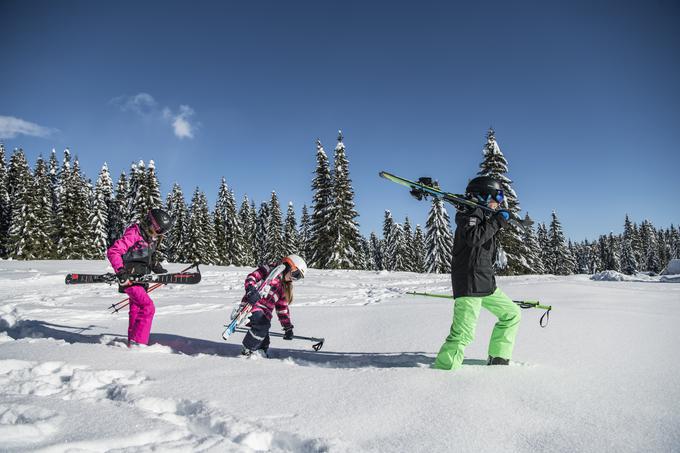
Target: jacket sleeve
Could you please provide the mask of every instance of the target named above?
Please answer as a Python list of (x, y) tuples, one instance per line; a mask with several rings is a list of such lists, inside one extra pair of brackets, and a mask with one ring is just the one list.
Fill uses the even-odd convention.
[(481, 209), (477, 208), (468, 215), (457, 216), (456, 221), (458, 228), (463, 228), (463, 237), (467, 245), (471, 247), (476, 247), (489, 241), (507, 222), (500, 214), (493, 214), (490, 218), (486, 219)]
[(122, 257), (139, 239), (139, 235), (135, 226), (134, 225), (126, 229), (122, 237), (115, 241), (107, 251), (107, 257), (115, 272), (117, 272), (125, 267), (124, 265)]
[(258, 285), (256, 284), (264, 279), (267, 275), (264, 275), (264, 269), (260, 267), (249, 274), (246, 279), (244, 285), (246, 292), (249, 287)]

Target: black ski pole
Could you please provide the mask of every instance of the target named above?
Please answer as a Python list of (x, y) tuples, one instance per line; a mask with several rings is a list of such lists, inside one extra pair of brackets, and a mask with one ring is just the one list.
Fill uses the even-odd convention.
[[(306, 336), (293, 335), (292, 338), (293, 339), (312, 341), (316, 343), (311, 346), (315, 351), (319, 351), (323, 346), (325, 338), (308, 337)], [(269, 335), (273, 337), (281, 338), (285, 335), (277, 332), (270, 332)], [(246, 333), (250, 330), (248, 329), (238, 327), (235, 331), (242, 333)]]

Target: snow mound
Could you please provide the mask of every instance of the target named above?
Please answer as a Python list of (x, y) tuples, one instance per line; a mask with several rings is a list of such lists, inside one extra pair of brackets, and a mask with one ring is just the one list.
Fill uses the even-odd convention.
[(671, 259), (667, 266), (666, 267), (661, 273), (661, 275), (680, 275), (680, 259)]
[(590, 277), (591, 280), (598, 281), (638, 282), (650, 282), (659, 281), (659, 277), (653, 277), (643, 273), (637, 273), (634, 275), (626, 275), (616, 271), (611, 270), (607, 270), (595, 274)]

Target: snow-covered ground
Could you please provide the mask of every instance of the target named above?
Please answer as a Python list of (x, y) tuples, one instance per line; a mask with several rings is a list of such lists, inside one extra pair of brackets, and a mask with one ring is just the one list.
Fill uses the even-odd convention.
[(548, 328), (539, 328), (540, 310), (525, 310), (511, 367), (485, 367), (487, 343), (494, 319), (482, 309), (475, 342), (468, 348), (464, 368), (452, 373), (428, 368), (450, 327), (452, 301), (404, 295), (404, 291), (450, 292), (449, 276), (404, 273), (310, 270), (307, 280), (296, 287), (296, 301), (291, 310), (296, 334), (326, 337), (324, 349), (314, 353), (309, 342), (272, 339), (271, 359), (239, 359), (241, 333), (226, 343), (219, 337), (232, 304), (240, 299), (247, 268), (205, 267), (200, 285), (165, 287), (153, 293), (157, 309), (150, 348), (126, 349), (127, 313), (109, 314), (107, 306), (123, 297), (107, 285), (66, 286), (63, 282), (66, 272), (105, 272), (105, 262), (0, 262), (0, 451), (383, 451), (387, 452), (444, 451), (496, 452), (500, 451), (601, 452), (680, 451), (680, 363), (677, 352), (680, 336), (680, 285), (650, 279), (642, 281), (591, 281), (588, 276), (535, 276), (499, 278), (499, 286), (514, 299), (537, 299), (554, 307)]

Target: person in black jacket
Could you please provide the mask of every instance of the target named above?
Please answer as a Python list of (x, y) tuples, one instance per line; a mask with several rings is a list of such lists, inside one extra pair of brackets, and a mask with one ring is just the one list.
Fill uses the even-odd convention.
[(488, 365), (508, 365), (511, 358), (515, 339), (521, 317), (519, 307), (496, 286), (493, 266), (498, 246), (496, 236), (501, 229), (507, 225), (510, 215), (508, 211), (498, 208), (505, 198), (499, 182), (489, 176), (481, 176), (470, 180), (465, 196), (496, 211), (490, 212), (481, 208), (471, 208), (466, 211), (457, 213), (452, 268), (452, 282), (454, 302), (453, 322), (449, 333), (437, 356), (433, 366), (438, 369), (451, 370), (458, 368), (462, 365), (465, 347), (473, 341), (480, 307), (484, 307), (498, 318), (492, 333), (488, 351)]

